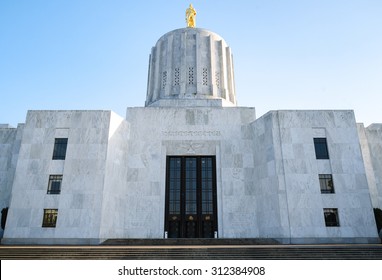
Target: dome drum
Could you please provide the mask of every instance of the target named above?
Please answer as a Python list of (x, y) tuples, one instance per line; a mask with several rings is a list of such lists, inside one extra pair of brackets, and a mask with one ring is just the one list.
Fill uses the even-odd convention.
[[(210, 104), (222, 104), (216, 106), (236, 106), (236, 99), (234, 83), (233, 63), (231, 50), (224, 40), (218, 35), (205, 29), (193, 28), (185, 28), (172, 31), (161, 37), (153, 48), (150, 57), (148, 79), (148, 86), (146, 102), (146, 106), (173, 106), (175, 100), (183, 99), (184, 100), (221, 100), (221, 102), (214, 102)], [(205, 104), (205, 102), (176, 102), (181, 106), (197, 106), (197, 104)], [(156, 102), (161, 100), (160, 105)]]

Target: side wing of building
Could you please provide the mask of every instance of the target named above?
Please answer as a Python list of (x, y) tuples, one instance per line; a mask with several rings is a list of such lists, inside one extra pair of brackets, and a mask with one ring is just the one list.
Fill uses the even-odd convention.
[(275, 237), (282, 232), (291, 238), (291, 243), (350, 242), (370, 242), (376, 241), (377, 234), (366, 173), (361, 151), (355, 119), (353, 111), (340, 111), (271, 111), (254, 122), (255, 163), (257, 188), (259, 226), (263, 234), (271, 234)]
[[(120, 204), (118, 194), (118, 180), (121, 180), (121, 159), (125, 154), (124, 143), (127, 138), (127, 126), (125, 120), (110, 111), (29, 111), (20, 139), (21, 143), (13, 182), (9, 179), (8, 185), (13, 185), (7, 202), (1, 202), (9, 207), (5, 230), (2, 242), (9, 244), (23, 243), (28, 244), (57, 244), (61, 243), (72, 244), (98, 244), (103, 233), (110, 231), (108, 227), (113, 227), (113, 232), (119, 233), (118, 225), (122, 224), (123, 217), (113, 208)], [(2, 146), (2, 155), (11, 156), (10, 152)], [(105, 219), (104, 214), (112, 212), (113, 219)]]

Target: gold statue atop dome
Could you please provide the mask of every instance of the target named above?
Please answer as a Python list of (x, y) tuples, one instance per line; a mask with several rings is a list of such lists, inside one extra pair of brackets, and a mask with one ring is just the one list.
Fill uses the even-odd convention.
[(186, 11), (186, 19), (187, 27), (192, 28), (194, 28), (196, 24), (196, 11), (193, 7), (191, 3), (189, 7)]

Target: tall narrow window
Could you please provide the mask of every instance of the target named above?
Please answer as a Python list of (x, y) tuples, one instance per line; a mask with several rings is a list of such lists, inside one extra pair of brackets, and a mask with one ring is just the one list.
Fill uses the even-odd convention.
[(202, 82), (203, 80), (203, 85), (206, 86), (208, 85), (208, 70), (207, 68), (203, 68), (203, 73), (202, 71), (203, 77)]
[(194, 83), (194, 69), (193, 67), (189, 67), (189, 85), (193, 85)]
[(50, 175), (49, 178), (49, 180), (47, 194), (60, 194), (61, 189), (62, 177), (64, 176), (60, 175)]
[(215, 83), (217, 88), (220, 89), (220, 74), (217, 70), (215, 73)]
[(58, 209), (44, 209), (44, 213), (42, 227), (56, 227), (57, 217), (58, 213)]
[(325, 224), (327, 227), (336, 227), (340, 226), (339, 221), (338, 213), (338, 209), (336, 208), (324, 208), (324, 212)]
[(67, 147), (68, 138), (55, 138), (55, 142), (54, 147), (52, 160), (65, 160)]
[(329, 155), (327, 145), (327, 139), (325, 138), (314, 138), (314, 144), (316, 156), (316, 159), (329, 159)]
[(175, 68), (174, 73), (174, 84), (175, 86), (179, 86), (180, 84), (180, 68)]
[(164, 71), (162, 74), (162, 89), (164, 90), (166, 88), (167, 82), (167, 71)]
[(321, 193), (334, 193), (334, 188), (333, 179), (331, 174), (319, 174), (319, 178)]

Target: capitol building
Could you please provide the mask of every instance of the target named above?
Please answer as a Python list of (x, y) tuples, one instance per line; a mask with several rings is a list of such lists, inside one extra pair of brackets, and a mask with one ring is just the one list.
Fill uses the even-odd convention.
[(152, 48), (149, 60), (146, 100), (144, 107), (127, 108), (125, 117), (106, 110), (28, 111), (25, 122), (13, 128), (5, 124), (0, 125), (0, 206), (2, 213), (0, 236), (2, 244), (99, 244), (109, 239), (170, 239), (183, 238), (214, 239), (270, 239), (285, 244), (353, 243), (380, 243), (373, 208), (382, 208), (382, 124), (373, 124), (367, 127), (357, 122), (353, 110), (276, 110), (257, 117), (254, 107), (238, 107), (235, 88), (232, 50), (222, 37), (211, 31), (195, 27), (193, 22), (189, 21), (187, 27), (171, 31), (163, 35)]

